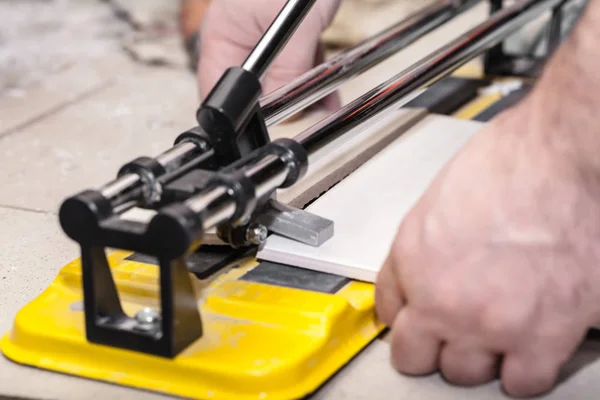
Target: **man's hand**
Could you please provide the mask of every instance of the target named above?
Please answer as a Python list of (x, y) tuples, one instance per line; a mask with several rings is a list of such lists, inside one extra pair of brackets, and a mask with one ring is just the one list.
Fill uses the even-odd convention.
[(380, 318), (391, 327), (393, 364), (401, 372), (421, 375), (439, 370), (450, 382), (466, 385), (481, 384), (500, 375), (505, 391), (514, 396), (533, 396), (550, 390), (556, 382), (560, 369), (579, 345), (588, 329), (600, 322), (600, 200), (600, 131), (596, 117), (600, 108), (600, 80), (595, 59), (596, 39), (600, 33), (600, 0), (590, 3), (576, 30), (551, 61), (533, 93), (517, 107), (506, 112), (476, 136), (445, 168), (403, 222), (376, 285), (376, 303)]
[(482, 384), (500, 375), (506, 392), (515, 396), (536, 395), (553, 387), (562, 363), (569, 359), (589, 328), (599, 321), (600, 301), (600, 173), (595, 181), (569, 159), (551, 151), (543, 142), (544, 137), (531, 134), (535, 124), (527, 124), (527, 105), (507, 113), (475, 137), (438, 177), (418, 204), (403, 222), (387, 260), (379, 274), (376, 290), (377, 310), (382, 321), (391, 327), (392, 364), (402, 373), (420, 375), (440, 371), (448, 381), (462, 385)]
[(481, 384), (499, 376), (507, 394), (519, 397), (542, 394), (554, 387), (562, 365), (569, 360), (589, 329), (600, 321), (600, 130), (597, 120), (600, 107), (600, 80), (595, 57), (600, 25), (600, 0), (590, 3), (577, 28), (549, 63), (543, 76), (530, 96), (515, 108), (504, 113), (473, 138), (443, 170), (403, 222), (376, 284), (377, 311), (383, 322), (391, 326), (392, 363), (401, 373), (421, 375), (439, 371), (450, 381), (462, 385)]
[[(284, 0), (220, 0), (211, 2), (201, 26), (198, 77), (201, 97), (205, 97), (225, 70), (232, 66), (241, 65), (284, 5)], [(263, 93), (268, 93), (287, 83), (324, 60), (320, 38), (322, 33), (332, 21), (339, 6), (340, 0), (321, 0), (316, 2), (311, 10), (268, 71), (263, 84)]]

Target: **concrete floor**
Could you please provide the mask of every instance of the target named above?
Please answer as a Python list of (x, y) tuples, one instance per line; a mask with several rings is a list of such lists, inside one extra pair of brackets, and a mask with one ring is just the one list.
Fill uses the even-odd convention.
[[(154, 155), (170, 146), (175, 136), (193, 125), (198, 100), (193, 76), (183, 69), (151, 67), (136, 64), (121, 52), (117, 37), (128, 28), (114, 19), (106, 6), (92, 0), (67, 2), (9, 1), (0, 3), (0, 19), (14, 21), (13, 30), (0, 30), (0, 72), (0, 76), (7, 77), (0, 88), (0, 229), (0, 332), (9, 329), (16, 312), (45, 288), (63, 265), (78, 256), (77, 247), (65, 237), (58, 225), (57, 208), (64, 198), (85, 188), (97, 186), (113, 178), (121, 164), (141, 155)], [(450, 387), (437, 376), (416, 379), (398, 376), (388, 365), (389, 344), (377, 341), (314, 397), (326, 399), (482, 399), (504, 399), (496, 383), (473, 389)], [(39, 399), (156, 399), (165, 397), (153, 394), (22, 367), (0, 358), (0, 394)], [(369, 72), (354, 82), (342, 88), (343, 101), (347, 102), (426, 54), (443, 41), (481, 20), (486, 11), (478, 10), (456, 21)], [(587, 343), (570, 369), (577, 372), (547, 398), (595, 399), (600, 391), (600, 344)], [(293, 135), (319, 118), (314, 117), (274, 129), (273, 135), (283, 136)], [(66, 22), (60, 15), (68, 5), (73, 10)], [(30, 17), (37, 20), (32, 29), (25, 29)], [(6, 7), (18, 4), (21, 9), (8, 12)], [(27, 44), (44, 43), (33, 51)], [(10, 43), (21, 38), (21, 47)]]

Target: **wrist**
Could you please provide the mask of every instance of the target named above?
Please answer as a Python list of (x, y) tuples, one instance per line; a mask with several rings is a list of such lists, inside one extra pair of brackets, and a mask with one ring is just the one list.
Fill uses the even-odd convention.
[(553, 89), (549, 90), (541, 86), (515, 111), (520, 114), (517, 118), (526, 123), (533, 140), (547, 152), (557, 159), (571, 164), (582, 172), (596, 174), (600, 179), (600, 125), (597, 119), (600, 108), (600, 102), (597, 106), (595, 101), (576, 101), (577, 94), (561, 90), (558, 82)]
[(530, 121), (530, 129), (551, 152), (558, 158), (567, 160), (586, 173), (593, 173), (600, 177), (600, 125), (598, 121), (600, 106), (600, 81), (593, 55), (597, 48), (596, 38), (600, 31), (600, 3), (594, 2), (588, 6), (578, 25), (564, 44), (556, 51), (530, 97), (523, 106), (523, 117)]

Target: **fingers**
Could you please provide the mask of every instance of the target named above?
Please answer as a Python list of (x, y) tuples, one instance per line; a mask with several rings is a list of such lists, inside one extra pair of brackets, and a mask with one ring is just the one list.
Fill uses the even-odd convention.
[(498, 364), (499, 358), (492, 354), (482, 350), (463, 348), (454, 344), (448, 344), (442, 350), (440, 358), (440, 370), (445, 379), (451, 383), (462, 386), (474, 386), (484, 384), (496, 378), (498, 371)]
[(504, 357), (501, 373), (503, 388), (511, 397), (529, 397), (542, 395), (551, 390), (557, 382), (562, 366), (570, 359), (584, 338), (587, 331), (587, 326), (577, 327), (567, 325), (551, 333), (547, 332), (543, 338), (538, 334), (532, 342), (531, 338), (528, 346), (521, 346), (521, 350), (515, 350)]
[(381, 321), (389, 327), (391, 327), (403, 305), (403, 295), (399, 280), (395, 271), (389, 255), (378, 274), (375, 289), (375, 299), (377, 315)]
[(507, 354), (504, 358), (501, 373), (502, 384), (505, 392), (514, 397), (530, 397), (542, 395), (551, 390), (557, 382), (563, 365), (570, 360), (584, 339), (588, 330), (588, 324), (570, 323), (561, 324), (557, 322), (552, 327), (543, 330), (544, 334), (536, 334), (522, 340), (520, 346)]
[(502, 385), (507, 394), (514, 397), (531, 397), (541, 395), (552, 389), (558, 377), (561, 365), (557, 362), (552, 362), (544, 357), (538, 357), (532, 354), (520, 353), (507, 355), (504, 359), (502, 367)]
[[(242, 64), (260, 37), (262, 33), (255, 20), (246, 9), (248, 5), (239, 0), (212, 1), (206, 12), (200, 28), (200, 43), (198, 69), (198, 83), (201, 97), (205, 98), (227, 68)], [(264, 8), (261, 12), (269, 12)], [(275, 15), (275, 9), (271, 13)]]
[[(270, 25), (285, 3), (285, 0), (264, 0), (249, 2), (245, 0), (223, 0), (211, 2), (201, 25), (200, 58), (198, 68), (198, 79), (201, 97), (205, 97), (226, 69), (232, 66), (241, 65)], [(339, 5), (340, 0), (327, 0), (316, 3), (281, 52), (274, 60), (262, 82), (263, 93), (269, 93), (294, 79), (314, 66), (319, 53), (320, 35), (333, 19)]]
[(416, 315), (412, 313), (412, 309), (406, 308), (401, 311), (397, 316), (392, 326), (391, 339), (391, 353), (392, 363), (395, 369), (402, 374), (411, 375), (427, 375), (437, 371), (441, 341), (429, 331), (423, 328), (422, 323)]
[[(290, 82), (325, 60), (324, 46), (321, 40), (322, 33), (330, 24), (335, 16), (342, 0), (327, 0), (316, 2), (280, 54), (274, 61), (263, 83), (263, 93), (269, 93)], [(338, 101), (337, 97), (330, 97), (325, 104), (330, 107), (334, 107)], [(271, 23), (271, 19), (263, 21), (264, 30)]]
[(557, 346), (544, 346), (543, 351), (511, 353), (503, 357), (480, 349), (450, 343), (442, 347), (442, 339), (424, 325), (423, 318), (417, 315), (410, 307), (405, 307), (398, 313), (392, 325), (391, 338), (391, 352), (392, 364), (397, 371), (403, 374), (417, 376), (427, 375), (439, 371), (448, 382), (461, 386), (475, 386), (487, 383), (495, 379), (500, 375), (505, 392), (512, 397), (523, 398), (542, 395), (551, 390), (557, 382), (562, 365), (570, 357), (562, 351), (557, 351)]
[[(264, 93), (269, 93), (289, 83), (315, 66), (318, 53), (319, 37), (320, 30), (313, 31), (318, 27), (314, 27), (312, 32), (307, 32), (303, 27), (298, 29), (299, 36), (293, 36), (286, 47), (282, 51), (278, 58), (275, 59), (266, 74), (266, 79), (263, 80), (263, 89)], [(315, 22), (308, 19), (307, 22)]]
[[(321, 16), (326, 12), (317, 4), (308, 14), (302, 23), (278, 56), (274, 61), (267, 72), (266, 77), (263, 81), (263, 93), (269, 93), (289, 83), (315, 66), (324, 60), (324, 49), (322, 48), (321, 35), (322, 31), (327, 27), (329, 21)], [(265, 23), (265, 28), (269, 25)]]

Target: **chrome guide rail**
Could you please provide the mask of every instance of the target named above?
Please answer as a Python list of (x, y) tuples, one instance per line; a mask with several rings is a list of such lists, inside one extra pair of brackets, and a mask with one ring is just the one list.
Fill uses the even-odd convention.
[[(311, 154), (350, 130), (362, 127), (383, 113), (396, 110), (410, 100), (417, 91), (452, 72), (508, 37), (513, 31), (560, 4), (562, 0), (522, 0), (510, 7), (500, 10), (483, 23), (434, 52), (427, 57), (357, 99), (294, 138), (299, 143)], [(211, 217), (205, 220), (204, 230), (212, 229), (219, 224), (225, 222), (233, 215), (235, 209), (234, 200), (223, 192), (223, 188), (219, 187), (205, 190), (187, 200), (185, 204), (195, 211), (210, 211)], [(286, 178), (288, 172), (283, 164), (276, 158), (256, 161), (250, 156), (245, 173), (254, 183), (257, 191), (267, 193), (276, 190)], [(260, 168), (252, 167), (260, 162)], [(238, 166), (244, 166), (243, 160)]]
[(376, 35), (341, 53), (329, 60), (307, 72), (288, 84), (266, 95), (261, 98), (262, 110), (268, 126), (276, 124), (334, 92), (340, 86), (395, 54), (462, 13), (466, 12), (482, 1), (480, 0), (441, 0), (418, 11), (407, 18)]

